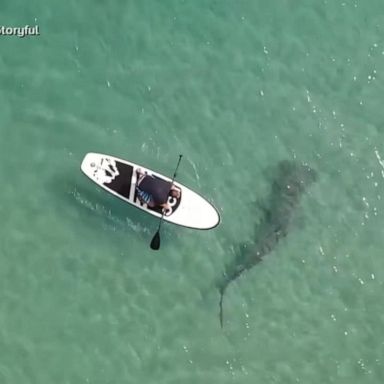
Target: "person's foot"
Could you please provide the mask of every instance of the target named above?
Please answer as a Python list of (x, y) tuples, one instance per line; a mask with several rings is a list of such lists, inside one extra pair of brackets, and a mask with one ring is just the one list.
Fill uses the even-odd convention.
[(145, 174), (141, 168), (140, 168), (136, 169), (137, 180), (138, 179), (139, 179), (144, 176), (145, 176)]
[(139, 168), (137, 169), (136, 170), (136, 181), (137, 185), (139, 184), (145, 175), (145, 173), (141, 170), (143, 169)]

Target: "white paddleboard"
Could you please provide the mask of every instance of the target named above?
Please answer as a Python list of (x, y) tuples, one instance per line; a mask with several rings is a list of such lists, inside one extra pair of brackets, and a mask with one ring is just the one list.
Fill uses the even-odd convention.
[[(137, 196), (136, 189), (137, 176), (136, 170), (140, 168), (143, 172), (166, 181), (172, 182), (171, 179), (139, 165), (108, 155), (97, 153), (87, 153), (84, 158), (81, 165), (81, 171), (98, 185), (119, 198), (132, 205), (157, 217), (161, 217), (162, 213), (160, 208), (151, 208), (139, 200)], [(163, 220), (182, 226), (197, 229), (211, 229), (217, 226), (220, 222), (220, 215), (214, 206), (201, 196), (190, 189), (179, 183), (174, 182), (174, 186), (180, 190), (180, 198), (168, 196), (168, 204), (172, 207), (164, 216)]]

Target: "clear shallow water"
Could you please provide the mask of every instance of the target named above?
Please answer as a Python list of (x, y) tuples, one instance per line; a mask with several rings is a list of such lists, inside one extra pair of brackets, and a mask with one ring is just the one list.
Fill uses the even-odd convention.
[[(0, 36), (1, 189), (0, 268), (2, 289), (0, 299), (0, 382), (5, 383), (233, 383), (383, 383), (382, 295), (384, 263), (382, 258), (384, 150), (383, 145), (382, 73), (384, 62), (382, 2), (307, 2), (299, 5), (292, 1), (250, 2), (148, 2), (83, 3), (35, 0), (27, 4), (17, 1), (1, 4), (2, 24), (12, 26), (39, 23), (41, 36), (22, 39)], [(200, 232), (169, 226), (163, 227), (161, 251), (153, 253), (148, 245), (158, 223), (101, 191), (80, 173), (80, 162), (87, 151), (99, 151), (122, 157), (171, 175), (179, 153), (185, 154), (178, 179), (206, 196), (222, 211), (222, 225), (214, 231)], [(224, 301), (225, 327), (221, 331), (218, 318), (218, 294), (214, 284), (240, 243), (252, 241), (253, 230), (263, 214), (256, 204), (266, 202), (279, 160), (292, 159), (312, 165), (320, 177), (303, 198), (288, 236), (258, 265), (229, 287)]]

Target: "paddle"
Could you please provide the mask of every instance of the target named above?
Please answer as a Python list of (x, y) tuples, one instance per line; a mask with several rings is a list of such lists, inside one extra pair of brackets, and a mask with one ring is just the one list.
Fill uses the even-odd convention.
[[(164, 211), (163, 210), (159, 223), (158, 229), (151, 241), (150, 246), (152, 250), (158, 250), (160, 247), (160, 230), (163, 220), (164, 215)], [(172, 188), (176, 175), (182, 156), (180, 153), (177, 165), (175, 171), (173, 175), (171, 186)]]

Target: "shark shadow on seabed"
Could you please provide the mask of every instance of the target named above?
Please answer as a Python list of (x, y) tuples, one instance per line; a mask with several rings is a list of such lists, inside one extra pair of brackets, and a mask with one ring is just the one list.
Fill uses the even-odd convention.
[(263, 216), (260, 223), (256, 226), (255, 241), (251, 244), (247, 244), (242, 247), (234, 261), (229, 265), (226, 266), (224, 275), (217, 285), (220, 295), (219, 307), (220, 311), (219, 314), (221, 327), (223, 327), (223, 298), (226, 290), (230, 283), (236, 279), (244, 272), (248, 270), (261, 261), (263, 257), (269, 253), (275, 248), (279, 241), (287, 235), (292, 221), (294, 212), (298, 206), (301, 197), (309, 186), (318, 179), (316, 171), (308, 166), (292, 161), (285, 160), (278, 163), (277, 170), (277, 175), (272, 184), (271, 192), (266, 205), (262, 208), (263, 212)]

